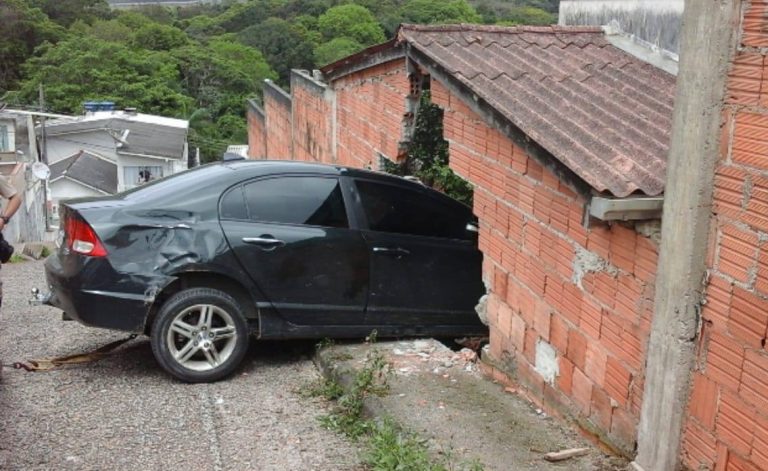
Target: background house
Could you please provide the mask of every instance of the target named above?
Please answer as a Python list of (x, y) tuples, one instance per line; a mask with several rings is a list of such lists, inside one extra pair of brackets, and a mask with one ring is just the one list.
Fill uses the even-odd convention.
[(138, 113), (130, 110), (124, 111), (90, 111), (84, 116), (49, 120), (45, 126), (47, 146), (47, 158), (52, 170), (50, 182), (54, 211), (56, 215), (58, 201), (69, 198), (110, 194), (129, 189), (146, 182), (182, 171), (188, 167), (188, 121)]

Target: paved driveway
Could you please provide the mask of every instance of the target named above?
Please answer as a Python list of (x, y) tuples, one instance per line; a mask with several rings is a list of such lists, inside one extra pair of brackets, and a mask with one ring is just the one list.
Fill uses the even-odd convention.
[[(97, 363), (51, 371), (33, 373), (4, 369), (0, 387), (0, 469), (72, 469), (313, 470), (360, 470), (358, 449), (342, 438), (320, 427), (316, 418), (326, 412), (327, 405), (320, 400), (304, 398), (298, 393), (306, 384), (320, 377), (310, 359), (312, 343), (266, 343), (253, 346), (237, 376), (217, 384), (185, 385), (164, 374), (155, 363), (148, 341), (144, 336), (121, 346), (113, 355)], [(0, 315), (0, 360), (4, 362), (58, 356), (91, 350), (125, 335), (104, 330), (90, 329), (73, 322), (61, 322), (59, 312), (51, 308), (26, 306), (31, 286), (44, 287), (42, 262), (28, 262), (2, 266), (5, 294)]]

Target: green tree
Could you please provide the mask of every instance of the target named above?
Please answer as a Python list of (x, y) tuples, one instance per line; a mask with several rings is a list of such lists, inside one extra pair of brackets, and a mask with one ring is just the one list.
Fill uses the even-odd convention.
[(45, 41), (55, 42), (64, 37), (65, 31), (62, 27), (52, 22), (48, 18), (39, 8), (30, 8), (24, 0), (2, 0), (0, 4), (0, 98), (5, 91), (12, 88), (21, 76), (21, 66), (32, 54), (35, 48)]
[(64, 26), (68, 26), (78, 20), (80, 20), (90, 23), (97, 19), (106, 19), (110, 17), (111, 13), (110, 7), (106, 0), (27, 0), (34, 7), (40, 8), (52, 21)]
[(352, 39), (341, 37), (342, 38), (337, 38), (317, 46), (314, 52), (317, 65), (323, 66), (334, 62), (340, 59), (350, 55), (363, 49), (363, 45)]
[(304, 34), (304, 30), (282, 19), (272, 17), (261, 23), (245, 29), (238, 34), (239, 41), (249, 46), (259, 49), (278, 74), (280, 82), (284, 84), (290, 84), (290, 71), (294, 68), (311, 69), (315, 63), (313, 54), (314, 44)]
[(399, 8), (399, 18), (401, 23), (432, 24), (476, 23), (483, 21), (481, 17), (469, 3), (465, 0), (408, 0)]
[(278, 10), (283, 4), (284, 0), (251, 0), (244, 3), (237, 3), (233, 5), (220, 15), (216, 19), (219, 25), (227, 32), (238, 32), (248, 27), (262, 22), (269, 17), (276, 16)]
[(101, 40), (122, 43), (127, 43), (130, 41), (134, 34), (132, 29), (124, 24), (116, 20), (109, 20), (107, 21), (96, 21), (90, 28), (85, 30), (85, 33)]
[(21, 102), (36, 102), (39, 84), (44, 84), (46, 91), (46, 98), (50, 107), (58, 112), (79, 113), (83, 102), (93, 100), (113, 100), (121, 107), (135, 107), (144, 112), (165, 115), (180, 116), (191, 104), (191, 100), (180, 92), (178, 72), (174, 63), (166, 54), (132, 50), (124, 45), (88, 37), (77, 37), (61, 42), (57, 46), (46, 45), (41, 47), (39, 56), (30, 59), (23, 67), (26, 77), (21, 83), (20, 90), (9, 95)]
[(356, 41), (364, 46), (380, 43), (385, 41), (384, 31), (370, 11), (364, 7), (353, 4), (346, 4), (331, 8), (318, 18), (318, 29), (327, 41), (337, 38), (345, 37)]
[(175, 27), (155, 23), (151, 23), (143, 26), (134, 33), (131, 42), (135, 47), (158, 51), (169, 51), (183, 46), (187, 44), (189, 40), (184, 32)]

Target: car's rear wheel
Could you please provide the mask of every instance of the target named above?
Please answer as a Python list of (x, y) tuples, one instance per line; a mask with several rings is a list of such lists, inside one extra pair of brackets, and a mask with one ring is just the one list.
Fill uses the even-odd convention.
[(217, 381), (233, 373), (240, 363), (246, 352), (249, 340), (247, 323), (236, 300), (222, 291), (208, 288), (190, 288), (175, 294), (163, 304), (153, 324), (151, 335), (152, 351), (157, 361), (168, 373), (183, 381), (192, 383)]

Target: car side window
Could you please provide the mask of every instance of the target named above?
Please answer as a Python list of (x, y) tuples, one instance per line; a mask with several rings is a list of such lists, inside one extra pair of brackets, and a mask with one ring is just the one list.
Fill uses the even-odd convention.
[(453, 207), (423, 193), (398, 186), (378, 183), (362, 180), (356, 180), (356, 186), (360, 194), (364, 212), (368, 221), (369, 229), (375, 231), (454, 239), (471, 239), (465, 227), (471, 218), (469, 211), (458, 211)]
[(249, 219), (254, 221), (342, 228), (349, 228), (348, 221), (340, 184), (337, 178), (305, 177), (281, 177), (255, 181), (244, 186), (244, 192)]
[(232, 189), (222, 198), (220, 206), (220, 217), (223, 219), (230, 219), (243, 220), (248, 218), (242, 187), (240, 186)]

